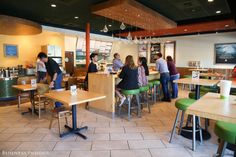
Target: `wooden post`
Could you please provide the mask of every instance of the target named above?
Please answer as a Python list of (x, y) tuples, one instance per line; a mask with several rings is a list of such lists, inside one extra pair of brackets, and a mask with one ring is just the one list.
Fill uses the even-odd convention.
[(90, 62), (90, 23), (87, 23), (86, 26), (86, 68), (87, 70)]

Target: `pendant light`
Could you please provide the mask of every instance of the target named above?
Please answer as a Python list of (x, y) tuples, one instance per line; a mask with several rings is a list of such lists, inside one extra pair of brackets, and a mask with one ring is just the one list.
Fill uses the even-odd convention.
[(103, 32), (107, 33), (108, 31), (107, 25), (105, 25), (103, 29)]
[(132, 40), (132, 37), (130, 31), (129, 32), (127, 38), (128, 40)]
[(125, 30), (126, 26), (123, 22), (122, 22), (120, 26), (121, 31), (122, 30)]
[(137, 36), (135, 36), (133, 41), (134, 41), (135, 44), (139, 44), (137, 43), (139, 42)]

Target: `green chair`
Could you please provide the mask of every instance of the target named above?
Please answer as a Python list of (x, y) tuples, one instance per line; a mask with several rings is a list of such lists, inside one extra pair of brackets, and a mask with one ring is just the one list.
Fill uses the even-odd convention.
[(157, 94), (159, 98), (160, 101), (161, 99), (161, 91), (160, 84), (161, 84), (159, 80), (153, 80), (149, 82), (153, 83), (153, 99), (155, 103), (157, 100)]
[(218, 147), (217, 154), (217, 156), (222, 157), (224, 156), (224, 152), (228, 143), (232, 144), (236, 144), (236, 124), (226, 122), (218, 121), (217, 121), (215, 125), (214, 131), (216, 135), (220, 138), (220, 143)]
[[(148, 99), (148, 95), (149, 87), (147, 84), (147, 86), (143, 86), (139, 87), (140, 92), (140, 96), (142, 97), (144, 92), (145, 96), (146, 102), (145, 102), (148, 108), (149, 113), (151, 113), (150, 107)], [(141, 107), (143, 103), (142, 102), (142, 98), (141, 101), (140, 100), (141, 103)]]
[(211, 87), (205, 86), (201, 86), (200, 89), (201, 92), (209, 93), (208, 92), (218, 93), (218, 87), (216, 86)]
[[(195, 92), (190, 92), (188, 96), (190, 99), (195, 99)], [(204, 92), (200, 92), (200, 97), (201, 97), (207, 93)]]
[[(175, 128), (176, 129), (179, 117), (179, 114), (181, 110), (182, 112), (180, 123), (179, 130), (178, 134), (180, 135), (182, 130), (182, 127), (184, 119), (184, 114), (188, 107), (193, 104), (196, 100), (187, 98), (180, 98), (182, 99), (178, 99), (175, 103), (175, 107), (178, 109), (175, 120), (172, 130), (171, 135), (169, 142), (170, 143), (172, 142), (172, 138), (175, 132)], [(202, 131), (200, 125), (200, 117), (196, 118), (198, 119), (199, 129), (195, 131), (199, 131), (200, 135), (200, 141), (202, 141)]]
[[(121, 93), (126, 96), (126, 98), (128, 102), (128, 120), (130, 120), (131, 114), (131, 109), (136, 108), (137, 110), (138, 117), (141, 117), (141, 107), (139, 99), (139, 95), (140, 91), (139, 89), (134, 89), (132, 90), (122, 90)], [(131, 107), (131, 101), (133, 96), (137, 97), (136, 98), (137, 104), (138, 106), (135, 107)], [(121, 112), (121, 107), (123, 106), (120, 106), (119, 109), (119, 116)]]

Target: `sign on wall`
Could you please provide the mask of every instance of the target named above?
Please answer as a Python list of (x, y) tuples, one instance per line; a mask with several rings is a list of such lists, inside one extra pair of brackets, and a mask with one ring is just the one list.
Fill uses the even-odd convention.
[(3, 49), (5, 58), (6, 57), (18, 57), (18, 46), (17, 45), (9, 44), (3, 44)]

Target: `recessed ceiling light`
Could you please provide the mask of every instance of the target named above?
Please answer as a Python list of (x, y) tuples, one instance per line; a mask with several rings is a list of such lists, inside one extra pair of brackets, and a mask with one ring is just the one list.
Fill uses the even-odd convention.
[(226, 23), (225, 27), (229, 27), (228, 23), (227, 25)]
[(222, 12), (219, 10), (215, 12), (218, 14), (220, 14)]
[(189, 30), (185, 29), (184, 29), (185, 32)]
[(213, 2), (215, 0), (208, 0), (208, 2)]
[(112, 27), (112, 25), (110, 24), (107, 26)]
[(77, 19), (80, 17), (76, 16), (73, 18)]
[(140, 14), (136, 15), (139, 17), (140, 17)]
[(50, 6), (55, 8), (56, 6), (56, 4), (50, 4), (52, 5)]

